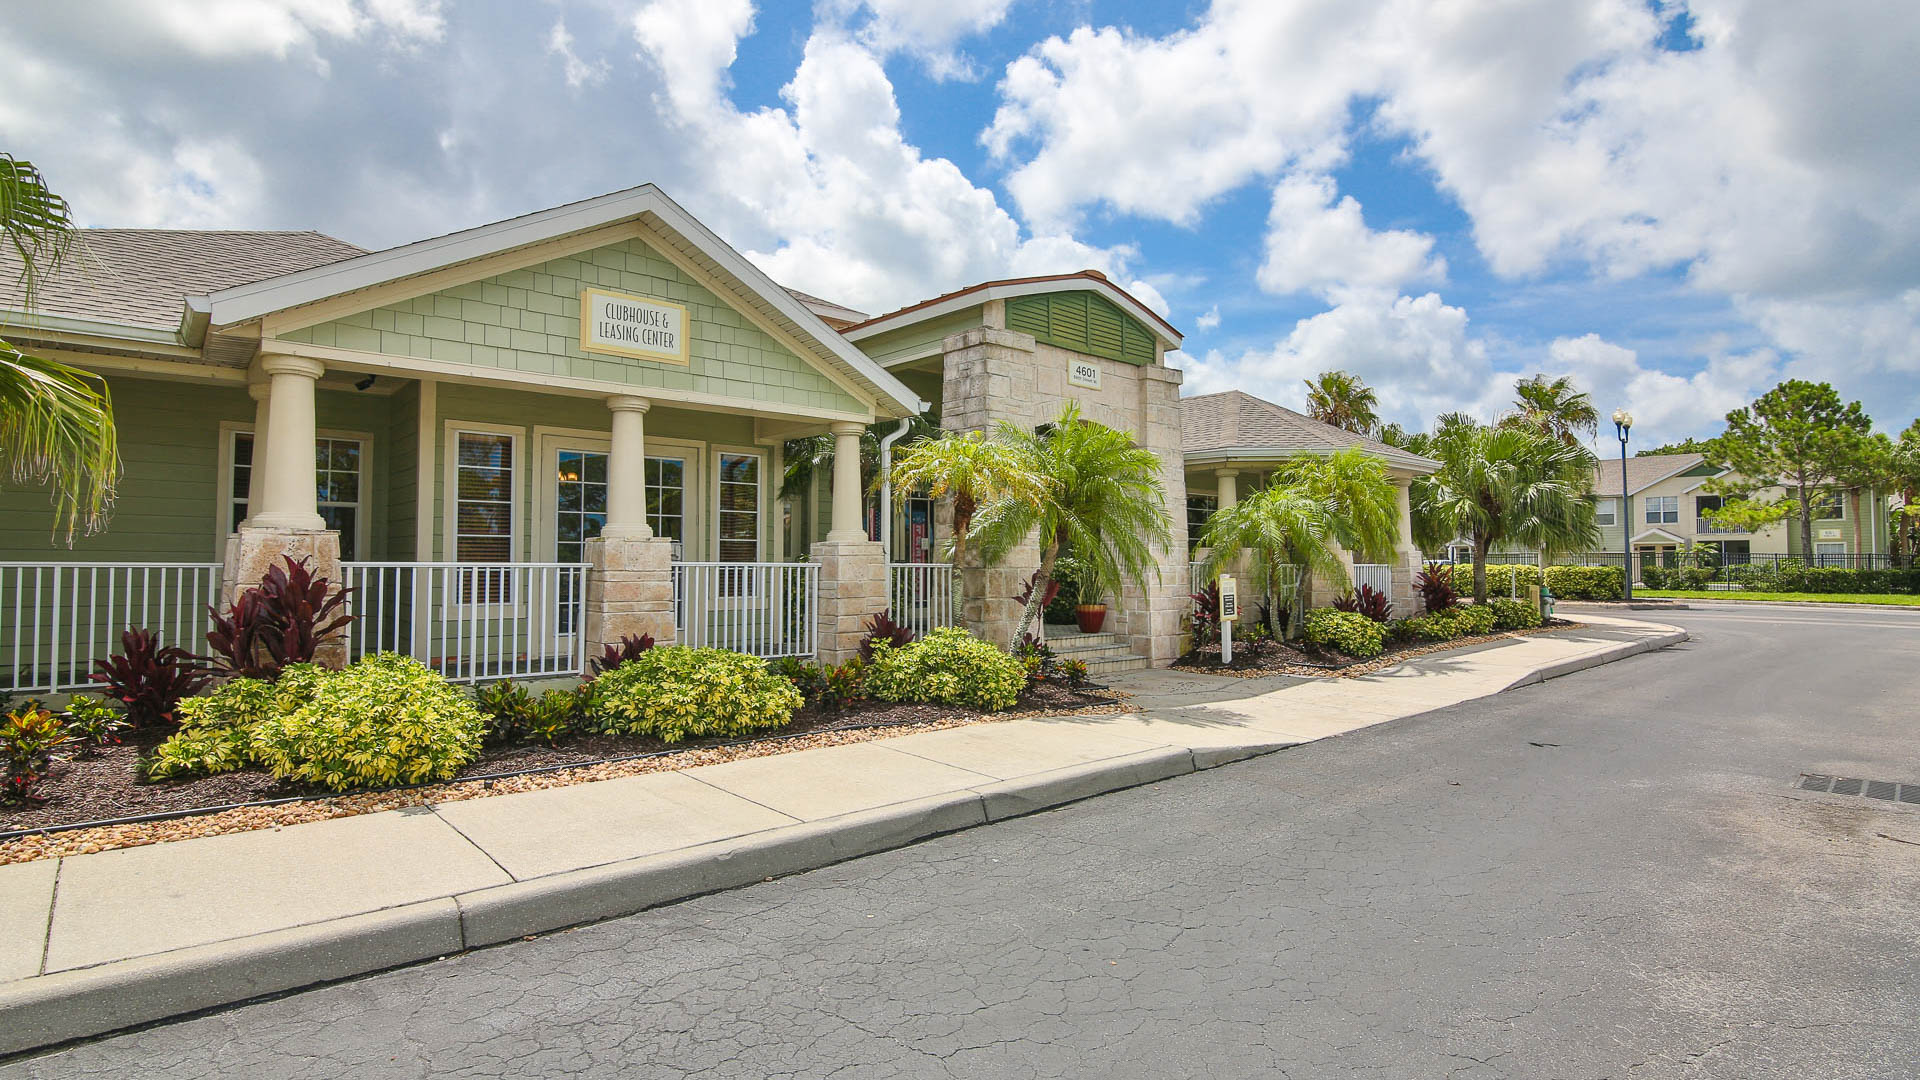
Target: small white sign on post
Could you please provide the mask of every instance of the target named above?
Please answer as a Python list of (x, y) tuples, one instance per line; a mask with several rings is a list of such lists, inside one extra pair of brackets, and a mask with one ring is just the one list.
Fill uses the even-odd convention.
[(1232, 661), (1232, 633), (1233, 625), (1238, 616), (1237, 603), (1237, 583), (1234, 575), (1220, 575), (1218, 579), (1220, 602), (1219, 615), (1221, 626), (1221, 655), (1223, 664), (1230, 665)]
[(581, 294), (581, 350), (588, 352), (609, 354), (685, 365), (690, 364), (689, 321), (687, 309), (679, 304), (588, 287)]
[(1096, 363), (1084, 360), (1071, 360), (1068, 366), (1068, 382), (1073, 385), (1095, 389), (1101, 387), (1101, 369)]

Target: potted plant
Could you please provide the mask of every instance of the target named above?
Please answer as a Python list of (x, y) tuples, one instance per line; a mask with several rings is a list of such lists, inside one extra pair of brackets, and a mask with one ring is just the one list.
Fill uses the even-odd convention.
[(1079, 601), (1075, 607), (1075, 618), (1081, 632), (1088, 634), (1099, 633), (1104, 625), (1107, 609), (1104, 603), (1100, 602), (1101, 592), (1100, 583), (1092, 579), (1092, 575), (1085, 575), (1079, 583)]

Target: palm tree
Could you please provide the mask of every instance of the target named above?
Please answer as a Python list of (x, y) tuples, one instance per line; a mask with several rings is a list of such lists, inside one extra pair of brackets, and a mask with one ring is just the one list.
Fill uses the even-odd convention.
[(1280, 569), (1289, 564), (1339, 584), (1348, 578), (1339, 549), (1370, 559), (1384, 559), (1398, 539), (1397, 495), (1383, 462), (1359, 448), (1348, 448), (1323, 457), (1295, 459), (1277, 470), (1270, 484), (1211, 517), (1202, 538), (1212, 548), (1207, 562), (1210, 570), (1238, 562), (1241, 552), (1249, 552), (1249, 576), (1269, 603), (1281, 592)]
[(1308, 396), (1308, 413), (1314, 419), (1357, 434), (1369, 435), (1379, 427), (1377, 394), (1358, 377), (1345, 371), (1336, 370), (1322, 373), (1317, 380), (1307, 380)]
[(1916, 419), (1901, 435), (1889, 459), (1889, 485), (1902, 495), (1903, 504), (1899, 516), (1901, 522), (1895, 537), (1895, 551), (1904, 547), (1909, 558), (1920, 553), (1920, 419)]
[[(77, 526), (91, 533), (103, 525), (108, 515), (119, 465), (111, 401), (105, 383), (96, 376), (41, 357), (29, 355), (0, 340), (0, 454), (16, 483), (49, 483), (55, 507), (55, 529), (70, 545)], [(0, 153), (0, 228), (20, 263), (26, 308), (33, 308), (41, 281), (67, 261), (77, 236), (68, 204), (51, 190), (34, 165)]]
[(969, 496), (973, 512), (964, 515), (956, 498), (955, 545), (973, 543), (986, 563), (998, 562), (1031, 537), (1039, 545), (1040, 565), (1011, 645), (1025, 637), (1036, 619), (1061, 552), (1070, 547), (1082, 566), (1081, 585), (1112, 591), (1124, 580), (1159, 574), (1154, 545), (1164, 548), (1172, 542), (1159, 455), (1138, 445), (1130, 434), (1082, 418), (1077, 404), (1070, 401), (1055, 420), (1032, 431), (1003, 421), (989, 438), (975, 433), (917, 444), (904, 454), (893, 479), (904, 490), (923, 485), (935, 498), (949, 492)]
[[(836, 438), (828, 432), (786, 441), (784, 445), (784, 470), (778, 495), (782, 498), (795, 498), (805, 495), (815, 473), (829, 474), (836, 450)], [(860, 440), (863, 491), (872, 489), (877, 484), (881, 438), (898, 428), (898, 420), (885, 420), (867, 426)], [(926, 417), (918, 415), (910, 418), (910, 426), (900, 445), (935, 436), (939, 431)]]
[(1533, 378), (1516, 381), (1516, 412), (1509, 417), (1510, 422), (1547, 434), (1569, 445), (1579, 446), (1579, 433), (1590, 436), (1596, 435), (1599, 415), (1589, 395), (1576, 390), (1571, 376), (1562, 376), (1549, 380), (1545, 374), (1537, 374)]
[(1486, 602), (1486, 559), (1491, 548), (1509, 541), (1550, 552), (1587, 548), (1598, 541), (1591, 490), (1594, 456), (1586, 449), (1532, 429), (1514, 425), (1485, 426), (1460, 423), (1445, 426), (1434, 438), (1428, 453), (1442, 465), (1434, 474), (1414, 480), (1412, 488), (1415, 539), (1424, 549), (1436, 549), (1464, 536), (1473, 542), (1474, 599)]

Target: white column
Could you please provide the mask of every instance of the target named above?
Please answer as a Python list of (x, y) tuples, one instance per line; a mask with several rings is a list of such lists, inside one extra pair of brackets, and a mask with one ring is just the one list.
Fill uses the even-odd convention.
[(263, 508), (250, 513), (249, 524), (260, 528), (324, 531), (325, 523), (317, 511), (315, 385), (325, 368), (320, 362), (302, 357), (269, 355), (263, 358), (261, 367), (270, 377), (267, 437), (262, 461), (262, 447), (255, 443), (256, 477), (265, 476), (265, 491), (253, 505)]
[(270, 417), (270, 379), (264, 377), (249, 382), (248, 392), (255, 402), (255, 418), (252, 442), (252, 466), (249, 471), (248, 515), (241, 525), (249, 524), (257, 513), (264, 509), (265, 475), (265, 459)]
[(1238, 500), (1237, 493), (1237, 471), (1228, 470), (1216, 472), (1217, 486), (1217, 509), (1224, 510), (1235, 506)]
[(607, 518), (600, 535), (608, 539), (650, 539), (654, 536), (646, 520), (644, 481), (645, 467), (644, 416), (651, 404), (644, 398), (622, 395), (609, 398), (606, 404), (612, 413), (611, 447), (608, 468)]
[(1412, 532), (1410, 498), (1410, 480), (1395, 479), (1395, 484), (1399, 531), (1399, 546), (1405, 551), (1412, 551), (1416, 549)]
[(832, 527), (826, 538), (827, 542), (860, 542), (868, 539), (862, 518), (862, 498), (860, 466), (860, 441), (864, 426), (853, 422), (836, 422), (829, 428), (835, 437), (835, 451), (832, 482)]
[(784, 441), (776, 441), (771, 446), (770, 455), (772, 463), (770, 474), (771, 491), (775, 494), (772, 503), (772, 536), (771, 541), (772, 561), (785, 563), (788, 541), (788, 532), (785, 520), (790, 511), (788, 500), (778, 495), (784, 480), (785, 461), (784, 456)]

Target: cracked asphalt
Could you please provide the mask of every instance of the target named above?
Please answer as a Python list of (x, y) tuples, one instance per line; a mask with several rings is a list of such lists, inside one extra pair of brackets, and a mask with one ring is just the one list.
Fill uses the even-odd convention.
[(0, 1080), (49, 1077), (1052, 1077), (1896, 1077), (1920, 1074), (1920, 808), (1794, 790), (1801, 771), (1920, 783), (1914, 673), (1920, 670), (1920, 619), (1914, 612), (1757, 609), (1675, 612), (1697, 640), (1678, 648), (1316, 744), (726, 894), (135, 1032), (0, 1066)]

